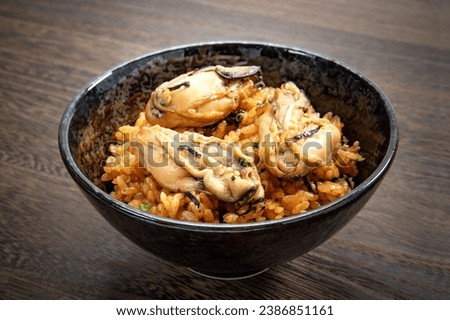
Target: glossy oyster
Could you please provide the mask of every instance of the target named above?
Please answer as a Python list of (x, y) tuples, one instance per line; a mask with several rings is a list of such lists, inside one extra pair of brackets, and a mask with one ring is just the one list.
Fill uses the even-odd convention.
[(147, 104), (145, 111), (147, 121), (153, 125), (157, 124), (167, 128), (186, 127), (202, 127), (211, 125), (225, 118), (238, 107), (241, 101), (257, 92), (258, 88), (262, 83), (262, 77), (260, 67), (254, 66), (242, 66), (234, 67), (212, 66), (189, 72), (162, 84), (154, 90)]
[(340, 130), (326, 118), (320, 118), (319, 114), (315, 112), (309, 101), (302, 91), (292, 82), (288, 82), (275, 89), (274, 96), (271, 105), (258, 120), (260, 144), (259, 155), (265, 168), (278, 178), (290, 179), (303, 176), (321, 165), (332, 162), (332, 150), (339, 144), (341, 137)]
[(237, 143), (230, 143), (214, 137), (206, 137), (200, 133), (186, 132), (182, 133), (156, 125), (149, 127), (143, 127), (135, 132), (133, 140), (140, 144), (140, 157), (141, 165), (147, 168), (160, 185), (175, 192), (203, 191), (212, 194), (223, 202), (234, 203), (236, 213), (243, 214), (253, 210), (257, 212), (263, 209), (264, 191), (262, 187), (259, 175), (252, 159), (244, 154)]

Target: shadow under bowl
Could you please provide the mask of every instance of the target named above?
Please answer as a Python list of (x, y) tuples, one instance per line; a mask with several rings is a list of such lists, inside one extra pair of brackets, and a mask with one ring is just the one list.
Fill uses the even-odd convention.
[[(138, 245), (161, 258), (213, 277), (236, 278), (248, 276), (297, 257), (313, 249), (331, 237), (353, 218), (373, 194), (387, 172), (394, 158), (398, 143), (398, 129), (394, 110), (385, 95), (366, 77), (350, 67), (333, 59), (299, 49), (264, 43), (240, 42), (204, 43), (166, 49), (131, 60), (108, 71), (85, 86), (70, 103), (61, 120), (59, 131), (59, 144), (61, 156), (68, 171), (88, 200), (109, 223), (126, 237)], [(107, 145), (115, 140), (114, 134), (120, 126), (133, 123), (146, 104), (152, 90), (162, 83), (190, 70), (216, 64), (227, 66), (240, 65), (259, 65), (262, 69), (265, 83), (269, 86), (278, 86), (286, 81), (292, 81), (307, 94), (316, 110), (322, 114), (330, 111), (339, 116), (345, 124), (344, 135), (351, 141), (359, 140), (362, 147), (361, 153), (366, 160), (360, 164), (355, 189), (336, 201), (305, 213), (277, 220), (233, 225), (198, 223), (175, 220), (146, 213), (116, 200), (108, 194), (111, 186), (101, 181), (102, 167), (107, 156)]]

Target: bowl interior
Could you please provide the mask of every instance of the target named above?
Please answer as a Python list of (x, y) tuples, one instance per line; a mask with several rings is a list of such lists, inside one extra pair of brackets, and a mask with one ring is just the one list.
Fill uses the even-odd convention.
[(70, 127), (68, 139), (70, 150), (78, 167), (87, 178), (104, 191), (109, 191), (111, 186), (101, 181), (102, 167), (107, 155), (107, 146), (115, 141), (114, 134), (120, 126), (133, 123), (139, 114), (144, 108), (152, 90), (162, 83), (188, 71), (210, 65), (259, 65), (262, 69), (265, 83), (270, 86), (278, 86), (287, 81), (293, 81), (299, 88), (303, 89), (317, 111), (323, 114), (330, 111), (340, 116), (345, 125), (343, 134), (352, 142), (358, 139), (362, 147), (361, 153), (367, 159), (359, 165), (359, 173), (355, 180), (358, 185), (368, 178), (381, 163), (387, 152), (391, 136), (392, 120), (385, 108), (389, 103), (384, 97), (365, 77), (336, 61), (303, 51), (262, 44), (227, 44), (210, 44), (170, 49), (135, 59), (111, 70), (91, 83), (75, 98), (70, 107), (73, 113), (69, 123)]

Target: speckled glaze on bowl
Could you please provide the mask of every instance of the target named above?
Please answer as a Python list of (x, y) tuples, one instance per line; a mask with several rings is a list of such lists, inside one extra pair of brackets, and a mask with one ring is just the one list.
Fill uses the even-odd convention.
[[(263, 43), (229, 42), (225, 43), (205, 43), (167, 49), (134, 59), (112, 69), (85, 86), (69, 105), (61, 120), (59, 132), (59, 145), (62, 158), (70, 174), (90, 202), (111, 225), (133, 242), (159, 257), (213, 277), (232, 278), (248, 276), (297, 257), (313, 249), (331, 237), (353, 218), (373, 194), (387, 172), (394, 158), (398, 143), (398, 133), (396, 117), (390, 102), (378, 88), (362, 74), (335, 60), (299, 49)], [(116, 200), (107, 194), (111, 186), (100, 182), (101, 168), (106, 156), (108, 142), (114, 141), (113, 134), (121, 125), (133, 123), (139, 112), (143, 110), (151, 91), (161, 83), (189, 70), (214, 64), (229, 65), (258, 65), (262, 68), (266, 85), (278, 86), (285, 81), (293, 81), (306, 92), (316, 110), (323, 114), (330, 111), (340, 116), (345, 124), (344, 133), (351, 141), (359, 140), (362, 146), (362, 154), (367, 160), (361, 163), (356, 188), (343, 197), (329, 204), (303, 214), (272, 221), (233, 225), (184, 222), (148, 214)]]

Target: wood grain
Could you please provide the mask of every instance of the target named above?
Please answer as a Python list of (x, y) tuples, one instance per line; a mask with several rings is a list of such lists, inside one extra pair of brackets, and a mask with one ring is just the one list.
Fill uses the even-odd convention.
[[(450, 5), (448, 1), (388, 0), (288, 1), (278, 2), (261, 0), (216, 2), (201, 0), (179, 1), (58, 1), (2, 0), (0, 4), (0, 138), (0, 298), (7, 299), (349, 299), (450, 299), (450, 129)], [(351, 223), (323, 245), (302, 257), (276, 267), (255, 278), (227, 282), (203, 278), (185, 269), (160, 260), (135, 246), (113, 229), (87, 202), (67, 173), (59, 156), (57, 137), (59, 121), (68, 103), (85, 83), (108, 68), (129, 59), (162, 48), (189, 43), (222, 40), (245, 40), (264, 41), (299, 47), (331, 56), (355, 67), (365, 74), (387, 94), (396, 109), (400, 127), (400, 148), (394, 165), (375, 195)]]

